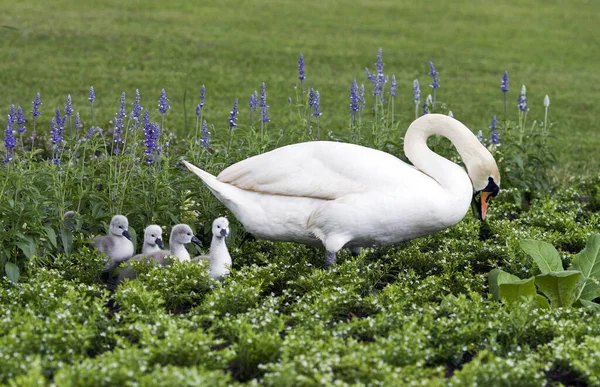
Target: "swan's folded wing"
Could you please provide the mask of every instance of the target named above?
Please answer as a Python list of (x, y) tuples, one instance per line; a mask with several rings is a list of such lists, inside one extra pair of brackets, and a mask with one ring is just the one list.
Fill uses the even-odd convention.
[(233, 185), (243, 189), (267, 194), (313, 198), (327, 200), (334, 200), (347, 195), (364, 192), (369, 189), (368, 179), (361, 179), (362, 171), (357, 171), (355, 166), (361, 162), (343, 150), (346, 146), (325, 146), (321, 143), (303, 143), (277, 149), (273, 151), (244, 160), (229, 167), (220, 173), (217, 177), (219, 181)]

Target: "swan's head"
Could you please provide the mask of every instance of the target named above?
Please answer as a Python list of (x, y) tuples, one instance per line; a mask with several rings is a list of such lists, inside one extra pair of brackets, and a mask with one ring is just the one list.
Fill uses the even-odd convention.
[(158, 245), (161, 249), (165, 247), (162, 240), (162, 228), (158, 225), (148, 225), (144, 231), (144, 243), (148, 245), (153, 246)]
[(128, 220), (125, 216), (121, 215), (114, 215), (111, 220), (109, 230), (112, 235), (118, 236), (122, 236), (130, 240), (132, 239), (128, 231)]
[(498, 195), (500, 188), (500, 175), (495, 161), (486, 148), (485, 151), (489, 154), (489, 158), (484, 158), (484, 162), (480, 163), (478, 168), (475, 169), (474, 173), (469, 172), (473, 184), (474, 192), (473, 201), (475, 208), (480, 220), (485, 220), (487, 213), (488, 204), (490, 199)]
[(229, 224), (228, 220), (224, 217), (219, 217), (213, 221), (212, 228), (212, 232), (214, 237), (220, 238), (227, 237), (229, 233)]
[(193, 233), (192, 229), (188, 225), (184, 224), (179, 224), (174, 226), (171, 232), (170, 237), (170, 244), (177, 243), (183, 245), (191, 243), (195, 243), (201, 245), (200, 241)]

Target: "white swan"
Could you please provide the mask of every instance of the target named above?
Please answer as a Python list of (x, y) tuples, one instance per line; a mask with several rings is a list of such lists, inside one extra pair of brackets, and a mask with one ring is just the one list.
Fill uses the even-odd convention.
[(210, 251), (208, 255), (204, 255), (198, 256), (191, 260), (193, 262), (197, 262), (201, 260), (207, 260), (209, 263), (209, 276), (214, 279), (221, 279), (230, 273), (230, 268), (232, 264), (232, 260), (226, 245), (225, 240), (229, 233), (229, 221), (224, 217), (219, 217), (213, 221), (212, 228), (212, 233), (213, 235), (210, 247)]
[(131, 241), (131, 237), (128, 231), (128, 219), (122, 215), (116, 215), (112, 217), (109, 228), (109, 234), (95, 238), (94, 245), (99, 251), (105, 254), (110, 258), (104, 269), (106, 271), (110, 271), (117, 267), (120, 263), (129, 259), (133, 256), (134, 252), (133, 244)]
[[(494, 158), (469, 129), (457, 120), (444, 115), (428, 114), (414, 121), (407, 130), (404, 141), (405, 154), (414, 167), (387, 153), (353, 144), (330, 142), (308, 142), (286, 146), (239, 162), (225, 169), (216, 177), (186, 162), (186, 166), (200, 177), (217, 198), (231, 210), (248, 231), (260, 238), (325, 246), (327, 267), (334, 263), (337, 251), (344, 247), (352, 248), (389, 245), (434, 233), (458, 223), (468, 211), (472, 198), (476, 201), (481, 219), (485, 219), (488, 199), (499, 192), (500, 175)], [(445, 136), (454, 144), (468, 171), (431, 151), (426, 144), (427, 138), (435, 134)]]

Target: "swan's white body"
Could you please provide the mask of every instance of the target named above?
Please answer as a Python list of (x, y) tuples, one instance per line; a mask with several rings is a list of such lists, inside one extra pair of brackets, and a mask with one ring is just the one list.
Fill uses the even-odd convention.
[[(484, 188), (490, 175), (500, 184), (496, 165), (490, 153), (479, 142), (471, 131), (459, 122), (447, 116), (430, 114), (417, 119), (407, 131), (405, 138), (405, 153), (415, 166), (410, 165), (387, 153), (353, 144), (330, 142), (308, 142), (286, 146), (242, 161), (227, 168), (216, 177), (186, 162), (187, 167), (198, 175), (221, 202), (231, 210), (248, 231), (260, 238), (325, 246), (327, 251), (335, 253), (343, 247), (364, 247), (389, 245), (437, 232), (459, 222), (468, 211), (474, 192)], [(469, 170), (473, 170), (470, 177), (463, 168), (431, 151), (425, 143), (431, 134), (442, 134), (453, 142)], [(489, 164), (491, 172), (485, 171)]]

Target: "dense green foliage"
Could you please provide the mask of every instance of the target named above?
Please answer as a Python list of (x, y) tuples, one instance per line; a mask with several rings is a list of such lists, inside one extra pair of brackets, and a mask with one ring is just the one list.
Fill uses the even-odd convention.
[(456, 226), (435, 235), (408, 242), (392, 248), (369, 250), (357, 258), (343, 253), (334, 269), (324, 272), (321, 252), (298, 245), (260, 241), (245, 243), (240, 249), (232, 248), (234, 272), (221, 283), (209, 279), (202, 265), (178, 264), (162, 269), (147, 267), (137, 280), (123, 284), (112, 296), (98, 282), (103, 260), (85, 248), (70, 260), (58, 259), (44, 268), (30, 266), (20, 284), (2, 279), (0, 302), (6, 310), (0, 323), (1, 382), (21, 383), (52, 379), (59, 385), (106, 385), (139, 383), (176, 385), (221, 384), (309, 385), (339, 383), (459, 385), (489, 383), (496, 385), (541, 385), (544, 381), (593, 385), (600, 382), (600, 368), (598, 363), (600, 315), (588, 308), (537, 308), (529, 303), (505, 305), (494, 300), (487, 286), (487, 272), (497, 267), (523, 278), (539, 272), (535, 261), (521, 250), (520, 239), (541, 239), (557, 247), (564, 267), (568, 267), (591, 235), (599, 232), (600, 179), (580, 181), (549, 196), (534, 197), (528, 210), (519, 207), (508, 190), (502, 192), (490, 208), (489, 222), (481, 223), (469, 215)]

